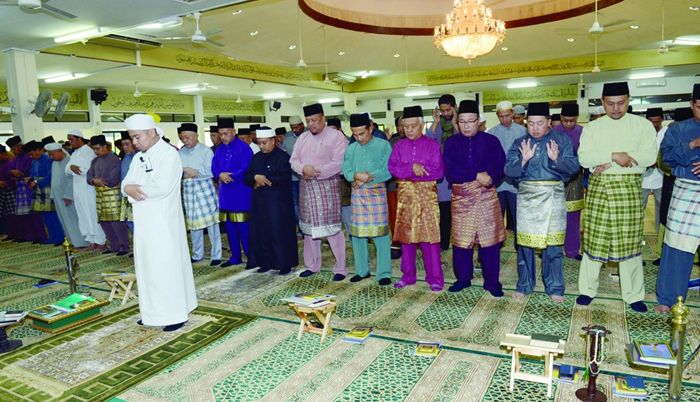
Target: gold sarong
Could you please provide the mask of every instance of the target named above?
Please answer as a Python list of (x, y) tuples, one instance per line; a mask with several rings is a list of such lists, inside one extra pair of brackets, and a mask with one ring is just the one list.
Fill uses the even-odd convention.
[(502, 214), (495, 187), (483, 187), (476, 181), (452, 185), (451, 211), (452, 216), (451, 240), (453, 245), (457, 247), (471, 249), (477, 244), (483, 247), (488, 247), (503, 242), (506, 237)]
[(566, 222), (566, 203), (563, 183), (559, 181), (524, 181), (519, 183), (517, 198), (517, 244), (522, 246), (541, 249), (550, 246), (563, 245), (565, 240)]
[(96, 206), (98, 218), (98, 221), (120, 221), (121, 209), (121, 204), (120, 191), (119, 187), (101, 187), (95, 186), (96, 194)]
[(393, 240), (403, 243), (440, 243), (439, 221), (440, 217), (438, 203), (436, 181), (398, 181), (398, 200), (396, 226)]

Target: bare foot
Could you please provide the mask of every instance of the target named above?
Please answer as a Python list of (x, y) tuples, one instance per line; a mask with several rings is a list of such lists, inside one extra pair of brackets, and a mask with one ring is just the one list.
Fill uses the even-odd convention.
[(655, 306), (655, 310), (657, 313), (661, 313), (664, 314), (669, 312), (670, 311), (670, 307), (662, 304), (659, 304)]
[(561, 303), (565, 301), (565, 299), (563, 296), (557, 295), (550, 295), (550, 297), (552, 301), (557, 303)]
[(512, 293), (512, 298), (516, 300), (522, 300), (526, 298), (526, 295), (520, 292), (516, 292), (518, 291)]

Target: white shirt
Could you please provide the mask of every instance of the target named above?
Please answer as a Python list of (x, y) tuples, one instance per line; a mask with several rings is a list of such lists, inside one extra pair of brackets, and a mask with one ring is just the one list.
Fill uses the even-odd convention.
[[(647, 189), (657, 189), (662, 187), (663, 183), (663, 173), (656, 167), (650, 167), (644, 172), (642, 179), (642, 188)], [(664, 126), (656, 135), (657, 145), (661, 146), (660, 145), (663, 140), (667, 127), (668, 126)]]

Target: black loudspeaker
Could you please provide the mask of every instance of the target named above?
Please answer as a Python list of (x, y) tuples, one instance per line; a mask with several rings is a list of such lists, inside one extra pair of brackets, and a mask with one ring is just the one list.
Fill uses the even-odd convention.
[(391, 100), (389, 99), (387, 99), (387, 111), (391, 111), (392, 110), (391, 107)]
[(270, 107), (271, 111), (275, 111), (279, 110), (281, 106), (281, 102), (277, 101), (273, 101)]
[(107, 90), (105, 89), (92, 89), (90, 92), (90, 99), (97, 105), (99, 105), (108, 98)]

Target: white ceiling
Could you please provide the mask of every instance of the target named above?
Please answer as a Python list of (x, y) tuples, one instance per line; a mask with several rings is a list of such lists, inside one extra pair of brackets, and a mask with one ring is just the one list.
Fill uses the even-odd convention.
[(196, 0), (192, 1), (160, 0), (43, 0), (44, 3), (77, 16), (75, 19), (60, 18), (41, 11), (32, 11), (21, 9), (16, 5), (0, 5), (0, 50), (10, 48), (18, 48), (32, 50), (39, 50), (55, 45), (53, 38), (59, 36), (81, 31), (95, 27), (100, 27), (103, 33), (109, 33), (140, 25), (167, 16), (187, 14), (199, 10), (208, 10), (222, 5), (238, 3), (245, 0)]

